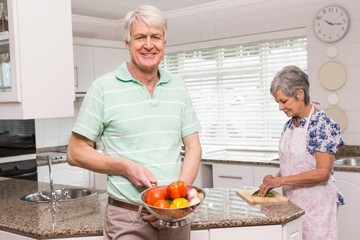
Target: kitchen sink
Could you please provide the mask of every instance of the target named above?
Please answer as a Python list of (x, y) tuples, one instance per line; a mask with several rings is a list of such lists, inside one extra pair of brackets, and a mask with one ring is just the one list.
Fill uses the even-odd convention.
[(339, 159), (334, 161), (334, 165), (341, 166), (359, 166), (360, 168), (360, 156), (355, 156), (357, 157), (350, 157)]
[[(54, 198), (56, 202), (68, 201), (82, 199), (85, 197), (89, 197), (93, 196), (97, 193), (96, 192), (91, 190), (92, 189), (78, 188), (61, 188), (63, 189), (58, 189), (54, 190)], [(46, 190), (48, 191), (42, 191), (25, 195), (20, 198), (22, 200), (32, 202), (50, 202), (51, 190)]]

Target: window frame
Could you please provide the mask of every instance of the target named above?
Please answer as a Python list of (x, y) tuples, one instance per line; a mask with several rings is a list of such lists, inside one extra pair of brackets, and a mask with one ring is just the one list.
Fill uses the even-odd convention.
[[(286, 65), (291, 64), (297, 65), (306, 71), (307, 67), (306, 38), (305, 34), (298, 34), (294, 36), (279, 37), (266, 40), (246, 42), (235, 44), (224, 43), (223, 45), (217, 44), (217, 48), (208, 43), (202, 48), (173, 51), (165, 54), (161, 67), (168, 71), (182, 76), (188, 88), (196, 112), (203, 127), (203, 131), (199, 133), (201, 141), (203, 145), (214, 145), (221, 146), (228, 149), (249, 150), (261, 150), (278, 151), (278, 141), (279, 141), (283, 126), (288, 119), (282, 111), (279, 111), (278, 106), (269, 92), (270, 83), (276, 72)], [(232, 79), (231, 71), (235, 70), (233, 74), (240, 74), (233, 66), (223, 70), (225, 74), (221, 75), (217, 80), (212, 79), (213, 88), (223, 88), (217, 91), (219, 95), (223, 95), (222, 99), (211, 95), (201, 100), (197, 97), (211, 88), (203, 90), (195, 84), (201, 85), (200, 81), (190, 79), (195, 79), (200, 77), (204, 79), (204, 85), (208, 77), (208, 85), (213, 77), (218, 74), (219, 69), (211, 69), (221, 61), (226, 61), (226, 51), (233, 47), (237, 52), (243, 48), (251, 54), (251, 46), (256, 46), (283, 41), (292, 41), (298, 39), (305, 44), (301, 46), (306, 56), (301, 56), (302, 62), (292, 62), (288, 59), (284, 57), (282, 62), (274, 64), (277, 59), (265, 59), (267, 65), (274, 65), (270, 71), (265, 71), (266, 75), (257, 82), (256, 91), (250, 81), (242, 85), (248, 84), (250, 90), (251, 86), (254, 94), (258, 90), (262, 99), (267, 106), (263, 107), (265, 117), (250, 119), (248, 121), (239, 121), (239, 116), (232, 116), (231, 106), (226, 106), (231, 109), (227, 111), (225, 105), (231, 105), (232, 100), (225, 97), (233, 94), (236, 99), (236, 92), (227, 91), (223, 89), (231, 85), (229, 82), (234, 81), (233, 89), (240, 82)], [(186, 58), (186, 54), (193, 53), (195, 59), (195, 54), (200, 54), (208, 51), (209, 56), (201, 56), (210, 60), (214, 60), (214, 66), (209, 65), (209, 70), (201, 72), (198, 68), (194, 73), (188, 72), (179, 72), (171, 69), (170, 56), (177, 55), (179, 63)], [(226, 104), (217, 111), (218, 117), (212, 119), (211, 113), (217, 104)], [(207, 121), (214, 121), (213, 126), (214, 131), (213, 135), (209, 134), (211, 125)], [(251, 141), (246, 136), (246, 134), (254, 134), (261, 140), (256, 139), (253, 135)], [(200, 102), (204, 102), (212, 105), (204, 109)], [(237, 101), (244, 99), (250, 100), (252, 96), (251, 95), (237, 99)], [(248, 111), (257, 111), (257, 106), (249, 107)], [(238, 109), (244, 106), (234, 104), (234, 109)], [(236, 110), (234, 115), (242, 114), (242, 111)], [(232, 56), (233, 52), (229, 51), (229, 60)], [(210, 56), (212, 51), (217, 57)], [(242, 63), (237, 67), (240, 67), (247, 63)], [(221, 122), (231, 122), (231, 124), (225, 124)], [(188, 68), (189, 70), (191, 65), (189, 60)], [(256, 105), (256, 99), (251, 103)], [(222, 126), (218, 127), (215, 126), (222, 124)], [(233, 129), (228, 129), (231, 125)], [(254, 72), (254, 68), (253, 70), (248, 72)]]

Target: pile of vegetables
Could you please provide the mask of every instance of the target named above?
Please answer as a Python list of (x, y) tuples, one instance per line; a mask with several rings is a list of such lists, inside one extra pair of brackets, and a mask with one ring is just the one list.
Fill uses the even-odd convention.
[(172, 183), (166, 186), (162, 186), (151, 189), (147, 194), (145, 200), (148, 205), (150, 205), (161, 208), (181, 208), (191, 206), (196, 204), (200, 202), (203, 197), (203, 193), (199, 193), (195, 188), (191, 186), (187, 186), (184, 181), (180, 180)]

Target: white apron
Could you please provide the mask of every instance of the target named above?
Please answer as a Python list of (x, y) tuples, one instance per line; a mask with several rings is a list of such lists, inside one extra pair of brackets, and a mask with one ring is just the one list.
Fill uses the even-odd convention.
[[(309, 187), (283, 186), (284, 195), (288, 197), (289, 200), (305, 210), (305, 214), (303, 217), (303, 240), (337, 240), (337, 210), (336, 187), (329, 178), (329, 181)], [(314, 111), (313, 105), (304, 128), (296, 127), (292, 129), (287, 128), (283, 134), (280, 141), (279, 157), (280, 161), (280, 170), (281, 176), (287, 176), (302, 173), (316, 168), (316, 159), (307, 151), (306, 147), (307, 143), (306, 138), (311, 115)]]

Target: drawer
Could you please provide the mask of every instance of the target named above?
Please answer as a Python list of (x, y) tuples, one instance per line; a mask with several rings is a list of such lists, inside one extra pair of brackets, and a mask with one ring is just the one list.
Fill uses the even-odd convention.
[(253, 186), (253, 167), (251, 166), (236, 165), (226, 164), (213, 164), (213, 187), (224, 187), (229, 188), (233, 187), (235, 188), (241, 186)]

